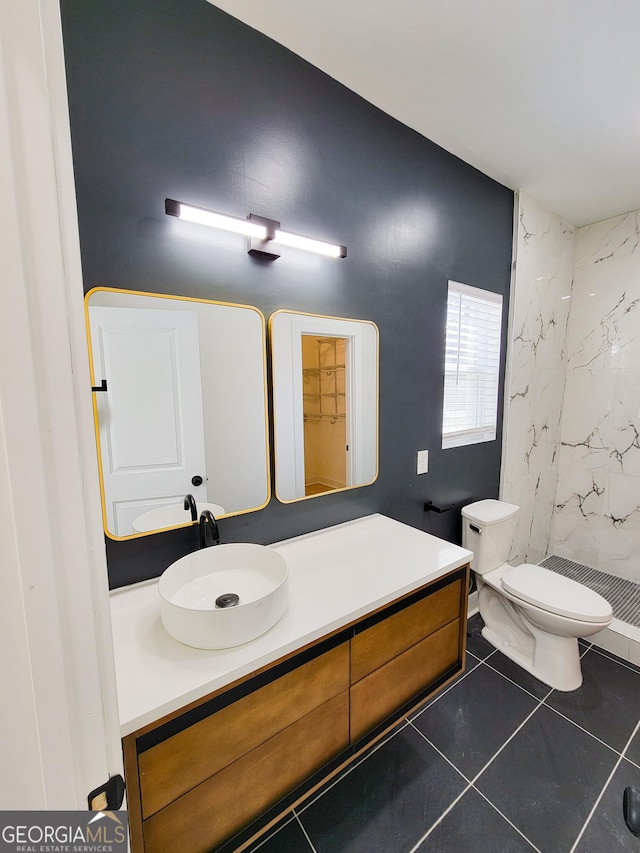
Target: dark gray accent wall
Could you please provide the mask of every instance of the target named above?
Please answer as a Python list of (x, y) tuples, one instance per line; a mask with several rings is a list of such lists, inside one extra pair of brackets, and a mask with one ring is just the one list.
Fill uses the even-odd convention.
[[(424, 500), (457, 505), (498, 494), (502, 425), (496, 441), (463, 448), (440, 450), (447, 280), (454, 279), (504, 294), (503, 350), (506, 339), (512, 234), (513, 193), (395, 120), (270, 39), (201, 0), (61, 0), (85, 291), (98, 285), (254, 304), (267, 316), (281, 308), (375, 321), (380, 330), (380, 476), (372, 486), (283, 506), (274, 497), (264, 510), (220, 521), (221, 540), (269, 543), (377, 511), (452, 541), (460, 541), (459, 510), (440, 515), (423, 513)], [(194, 228), (193, 235), (177, 237), (164, 210), (165, 196), (243, 217), (253, 213), (280, 220), (286, 229), (347, 245), (348, 258), (334, 261), (286, 249), (279, 260), (268, 264), (247, 255), (245, 238)], [(114, 587), (159, 575), (170, 562), (198, 546), (195, 530), (165, 532), (126, 542), (106, 541), (110, 581)], [(429, 449), (430, 473), (416, 476), (416, 451)]]

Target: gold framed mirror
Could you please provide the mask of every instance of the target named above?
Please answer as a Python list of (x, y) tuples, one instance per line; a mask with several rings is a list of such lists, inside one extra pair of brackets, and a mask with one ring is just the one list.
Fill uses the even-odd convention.
[(282, 310), (273, 314), (269, 320), (273, 376), (275, 470), (275, 492), (278, 499), (286, 503), (371, 484), (378, 476), (378, 328), (371, 322)]
[(270, 497), (270, 487), (266, 379), (265, 318), (255, 307), (184, 297), (98, 287), (87, 294), (85, 301), (105, 534), (114, 539), (125, 539), (192, 523), (192, 513), (184, 498), (190, 494), (195, 501), (195, 515), (208, 508), (218, 517), (236, 515), (264, 508)]

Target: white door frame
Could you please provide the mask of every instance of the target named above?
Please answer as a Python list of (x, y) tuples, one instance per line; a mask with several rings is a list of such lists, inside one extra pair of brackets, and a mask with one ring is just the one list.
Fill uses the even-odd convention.
[(3, 745), (3, 770), (0, 797), (4, 809), (85, 809), (88, 792), (122, 769), (106, 571), (83, 308), (83, 294), (59, 8), (58, 0), (0, 0), (0, 254), (2, 258), (0, 323), (0, 561), (3, 567), (3, 593), (0, 597), (0, 637), (3, 659), (2, 730), (11, 734)]

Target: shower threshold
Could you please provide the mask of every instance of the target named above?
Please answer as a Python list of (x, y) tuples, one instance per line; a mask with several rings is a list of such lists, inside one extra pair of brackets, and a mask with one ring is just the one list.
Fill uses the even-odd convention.
[(559, 574), (579, 582), (605, 597), (612, 606), (614, 617), (610, 626), (606, 629), (588, 638), (589, 642), (635, 664), (640, 666), (640, 584), (601, 571), (553, 554), (542, 561), (541, 565)]

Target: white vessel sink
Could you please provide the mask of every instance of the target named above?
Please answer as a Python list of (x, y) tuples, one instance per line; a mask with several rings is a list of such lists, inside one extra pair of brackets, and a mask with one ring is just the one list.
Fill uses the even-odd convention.
[[(182, 503), (176, 503), (147, 511), (136, 517), (131, 523), (135, 533), (148, 532), (184, 524), (192, 523), (190, 510), (185, 510)], [(202, 502), (196, 502), (198, 516), (205, 510), (210, 510), (216, 519), (226, 512), (223, 507), (214, 503)]]
[[(281, 555), (262, 545), (239, 543), (207, 547), (181, 558), (166, 569), (159, 581), (162, 623), (167, 632), (175, 639), (189, 646), (204, 649), (222, 649), (244, 644), (264, 634), (280, 619), (286, 609), (288, 598), (288, 570), (286, 562)], [(221, 596), (238, 596), (237, 603), (226, 607)]]

